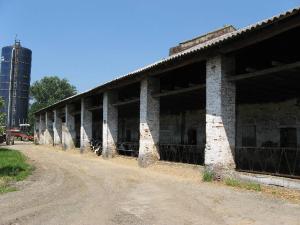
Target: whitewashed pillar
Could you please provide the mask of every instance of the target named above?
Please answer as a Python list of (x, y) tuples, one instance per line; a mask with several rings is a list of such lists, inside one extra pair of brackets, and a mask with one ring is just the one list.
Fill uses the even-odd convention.
[(103, 149), (102, 156), (105, 158), (110, 158), (116, 155), (117, 154), (117, 150), (118, 128), (118, 108), (112, 104), (117, 100), (117, 95), (115, 92), (109, 91), (111, 92), (105, 92), (103, 96)]
[(235, 167), (234, 155), (235, 147), (235, 138), (236, 134), (235, 130), (236, 116), (236, 89), (235, 84), (226, 78), (234, 72), (235, 66), (234, 59), (221, 56), (218, 56), (211, 58), (207, 61), (206, 84), (206, 137), (205, 160), (205, 166), (214, 170), (234, 169)]
[(159, 90), (159, 80), (155, 78), (147, 78), (141, 81), (140, 100), (140, 130), (139, 153), (138, 162), (141, 167), (145, 167), (153, 163), (159, 159), (158, 147), (159, 139), (159, 131), (160, 109), (160, 103), (159, 98), (153, 98), (152, 93)]

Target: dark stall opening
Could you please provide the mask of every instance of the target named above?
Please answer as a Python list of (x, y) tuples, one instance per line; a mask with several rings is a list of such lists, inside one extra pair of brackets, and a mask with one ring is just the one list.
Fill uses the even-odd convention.
[(160, 160), (165, 161), (177, 162), (200, 165), (204, 164), (205, 134), (205, 105), (206, 91), (205, 87), (206, 67), (206, 62), (198, 62), (161, 75), (160, 80), (160, 92), (153, 95), (160, 98), (160, 135), (159, 148)]
[(75, 120), (75, 143), (74, 143), (76, 148), (80, 148), (80, 137), (81, 121), (81, 116), (80, 114), (76, 114), (74, 118)]
[(230, 78), (236, 82), (237, 118), (236, 122), (237, 124), (235, 157), (237, 170), (257, 173), (261, 173), (296, 178), (300, 178), (300, 130), (299, 126), (300, 116), (300, 89), (299, 85), (300, 80), (299, 76), (300, 72), (299, 53), (300, 46), (298, 41), (300, 37), (300, 29), (298, 28), (281, 34), (275, 37), (238, 51), (236, 56), (237, 60), (236, 69), (236, 74)]
[(134, 157), (138, 157), (139, 151), (139, 137), (140, 139), (139, 130), (139, 126), (140, 120), (139, 116), (140, 110), (140, 98), (139, 100), (140, 92), (140, 83), (134, 83), (123, 88), (118, 91), (119, 96), (118, 101), (116, 104), (118, 107), (118, 137), (117, 150), (119, 155), (129, 156)]

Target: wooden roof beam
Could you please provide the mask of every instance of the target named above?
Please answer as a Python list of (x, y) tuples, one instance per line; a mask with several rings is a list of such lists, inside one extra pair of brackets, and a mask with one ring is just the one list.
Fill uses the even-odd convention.
[(158, 97), (162, 97), (167, 96), (180, 94), (193, 91), (203, 89), (207, 86), (204, 84), (198, 84), (200, 85), (191, 86), (193, 87), (179, 89), (166, 92), (161, 92), (152, 94), (152, 96), (156, 98)]
[(228, 79), (232, 81), (237, 81), (247, 79), (255, 78), (261, 76), (269, 75), (271, 74), (278, 73), (290, 70), (299, 69), (300, 67), (300, 63), (299, 61), (294, 63), (282, 65), (266, 69), (257, 71), (256, 72), (241, 74), (233, 76), (230, 76)]

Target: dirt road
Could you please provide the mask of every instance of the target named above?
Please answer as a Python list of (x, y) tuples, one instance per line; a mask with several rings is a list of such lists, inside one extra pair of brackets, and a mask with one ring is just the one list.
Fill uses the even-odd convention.
[[(49, 225), (77, 225), (144, 224), (179, 225), (202, 224), (206, 225), (213, 224), (234, 224), (238, 225), (259, 224), (286, 224), (291, 225), (300, 223), (300, 205), (294, 204), (266, 196), (260, 193), (241, 191), (219, 185), (203, 183), (190, 179), (195, 170), (190, 169), (191, 174), (180, 176), (171, 175), (166, 172), (157, 172), (159, 169), (138, 169), (134, 160), (128, 160), (129, 165), (118, 163), (118, 159), (109, 161), (89, 156), (54, 150), (54, 149), (30, 145), (17, 145), (13, 147), (20, 150), (32, 160), (36, 166), (34, 174), (26, 181), (20, 184), (20, 191), (0, 195), (0, 224)], [(167, 170), (164, 166), (160, 166), (162, 170)]]

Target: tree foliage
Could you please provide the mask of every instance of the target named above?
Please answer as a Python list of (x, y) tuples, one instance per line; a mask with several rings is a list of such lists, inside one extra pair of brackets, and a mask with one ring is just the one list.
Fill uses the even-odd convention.
[(32, 103), (30, 106), (29, 113), (29, 123), (32, 124), (34, 123), (34, 112), (35, 112), (43, 108), (51, 105), (61, 100), (76, 94), (77, 92), (75, 86), (71, 85), (67, 79), (60, 79), (59, 77), (55, 76), (46, 76), (40, 80), (33, 83), (33, 84), (30, 88), (30, 96)]
[(45, 107), (50, 105), (65, 98), (69, 97), (77, 93), (76, 88), (72, 85), (69, 83), (67, 79), (60, 79), (59, 77), (55, 76), (47, 76), (36, 82), (31, 86), (30, 91), (30, 95), (36, 103)]

